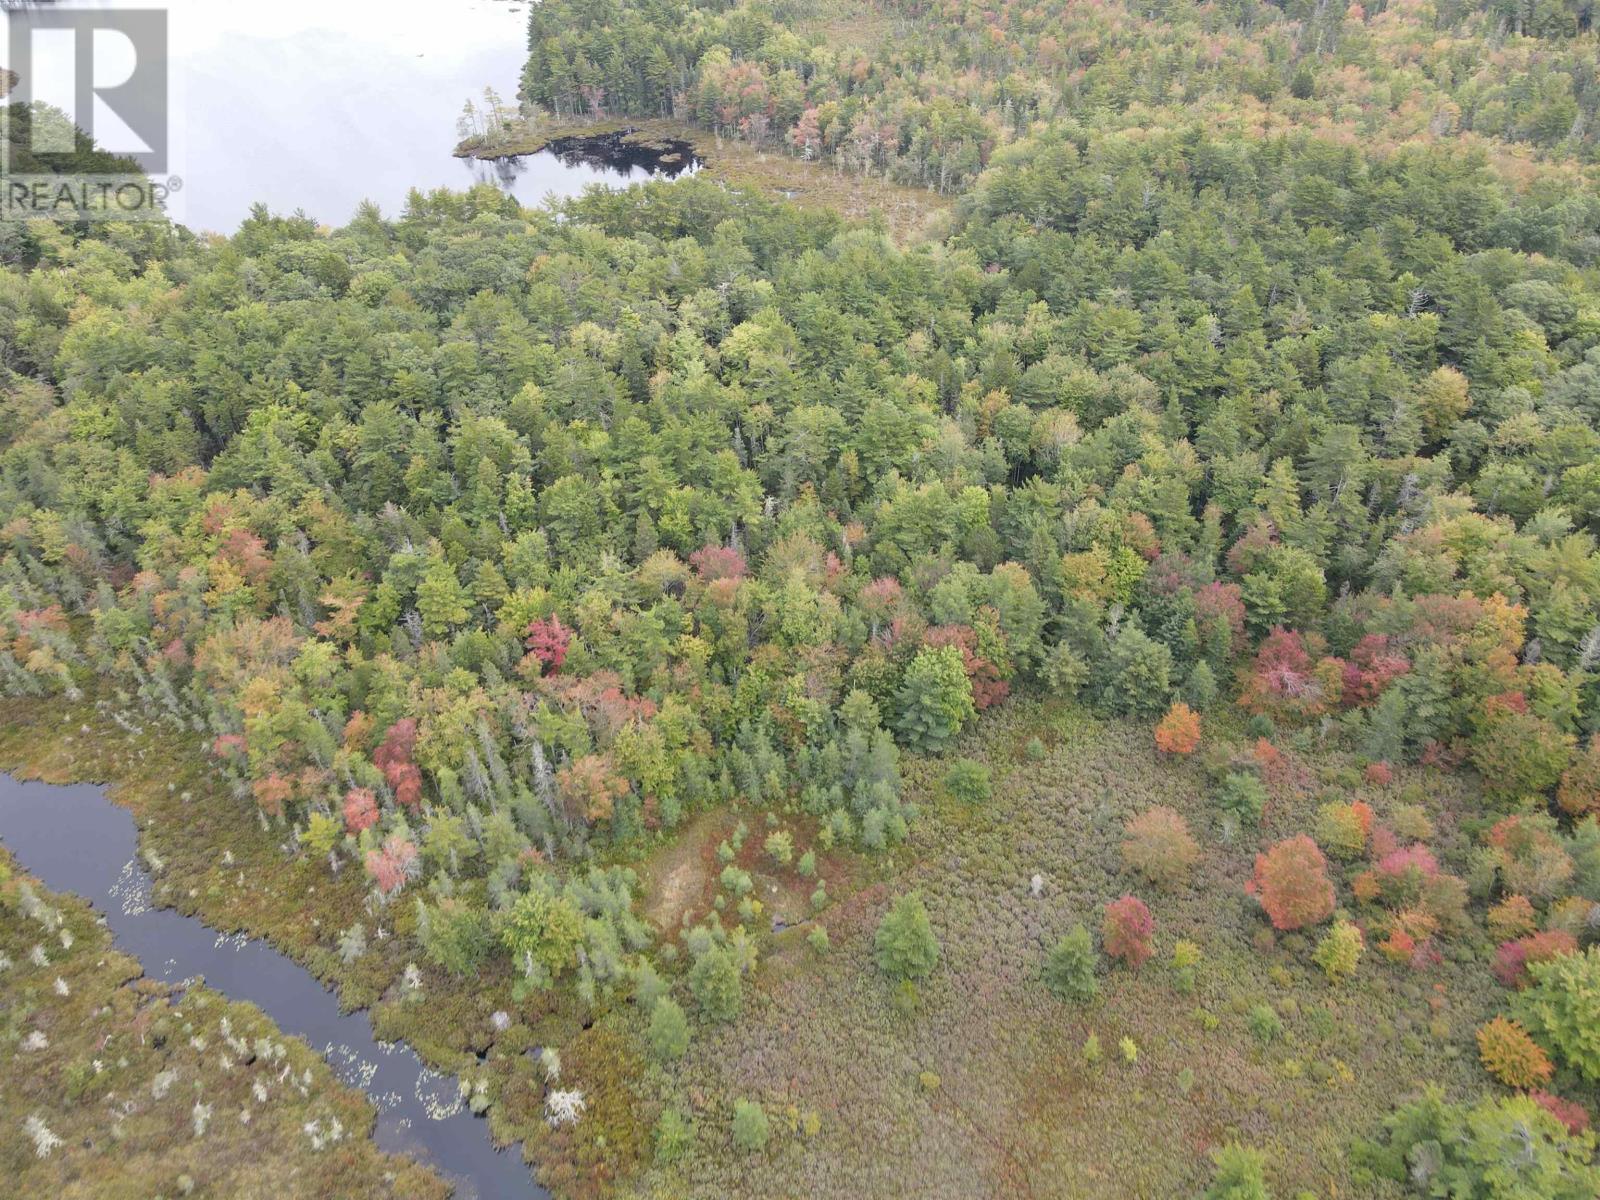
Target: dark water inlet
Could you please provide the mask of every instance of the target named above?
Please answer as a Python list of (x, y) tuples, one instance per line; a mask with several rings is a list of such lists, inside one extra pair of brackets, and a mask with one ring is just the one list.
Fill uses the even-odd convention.
[(0, 841), (49, 888), (85, 896), (105, 918), (119, 948), (139, 958), (148, 977), (174, 983), (197, 976), (228, 998), (252, 1002), (273, 1018), (283, 1032), (299, 1036), (321, 1051), (341, 1080), (365, 1092), (378, 1110), (376, 1141), (386, 1151), (409, 1154), (453, 1181), (459, 1200), (548, 1197), (532, 1179), (516, 1148), (498, 1153), (490, 1142), (486, 1123), (472, 1116), (459, 1095), (456, 1078), (429, 1069), (407, 1046), (377, 1042), (364, 1012), (341, 1014), (336, 997), (302, 967), (263, 941), (218, 933), (195, 918), (152, 906), (149, 877), (137, 857), (137, 832), (132, 816), (95, 785), (54, 785), (22, 781), (0, 773)]
[(639, 177), (673, 179), (684, 173), (694, 174), (702, 164), (690, 143), (678, 139), (644, 142), (628, 141), (631, 130), (621, 130), (602, 134), (566, 136), (552, 139), (540, 153), (550, 155), (567, 167), (592, 166), (614, 171), (626, 181)]
[[(631, 129), (603, 133), (569, 135), (551, 139), (544, 147), (532, 154), (461, 160), (469, 164), (477, 182), (491, 182), (528, 203), (553, 195), (560, 197), (576, 195), (592, 183), (615, 187), (656, 179), (669, 180), (696, 173), (703, 163), (688, 142), (672, 138), (648, 143), (627, 140)], [(545, 194), (532, 198), (534, 188), (546, 186)]]

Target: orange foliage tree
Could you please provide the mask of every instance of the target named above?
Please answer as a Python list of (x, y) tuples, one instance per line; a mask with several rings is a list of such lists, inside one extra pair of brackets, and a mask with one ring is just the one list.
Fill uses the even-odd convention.
[(1489, 909), (1485, 920), (1488, 931), (1493, 938), (1503, 941), (1520, 937), (1533, 931), (1537, 924), (1537, 913), (1528, 897), (1514, 893)]
[(1166, 754), (1189, 755), (1198, 747), (1201, 736), (1201, 724), (1199, 715), (1182, 701), (1176, 701), (1155, 728), (1155, 741), (1159, 750)]
[(1172, 887), (1185, 880), (1199, 856), (1199, 848), (1181, 815), (1168, 806), (1156, 806), (1130, 820), (1125, 828), (1126, 836), (1122, 846), (1122, 854), (1126, 865), (1161, 887)]
[(568, 814), (572, 818), (592, 822), (610, 819), (613, 813), (615, 802), (629, 791), (628, 781), (612, 772), (610, 761), (604, 756), (591, 754), (577, 758), (557, 772), (556, 781)]
[(420, 771), (412, 758), (417, 736), (417, 721), (413, 718), (404, 718), (394, 723), (389, 729), (383, 743), (374, 754), (373, 762), (383, 773), (399, 804), (411, 810), (420, 807), (422, 795), (422, 779)]
[(1322, 655), (1322, 639), (1277, 627), (1263, 641), (1244, 679), (1238, 703), (1249, 712), (1288, 721), (1305, 720), (1326, 714), (1343, 698), (1343, 661)]
[(1506, 987), (1522, 989), (1529, 981), (1528, 967), (1576, 952), (1579, 948), (1576, 938), (1566, 930), (1549, 929), (1504, 942), (1497, 947), (1491, 969), (1499, 981)]
[(1528, 1089), (1547, 1081), (1553, 1073), (1553, 1065), (1544, 1051), (1519, 1024), (1504, 1017), (1497, 1017), (1477, 1029), (1476, 1037), (1483, 1066), (1500, 1082), (1513, 1088)]
[(1248, 889), (1260, 902), (1276, 930), (1292, 930), (1318, 923), (1332, 914), (1335, 904), (1334, 889), (1326, 874), (1326, 861), (1315, 840), (1302, 834), (1281, 842), (1256, 858), (1254, 878)]

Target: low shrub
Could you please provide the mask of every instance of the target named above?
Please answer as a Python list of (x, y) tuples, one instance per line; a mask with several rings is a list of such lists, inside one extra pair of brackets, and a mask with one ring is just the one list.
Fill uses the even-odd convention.
[(1196, 984), (1196, 969), (1203, 956), (1198, 945), (1186, 939), (1180, 939), (1174, 945), (1172, 957), (1173, 982), (1175, 988), (1180, 994), (1189, 995), (1194, 991)]
[(1264, 1043), (1273, 1041), (1282, 1035), (1283, 1027), (1280, 1017), (1271, 1005), (1263, 1002), (1252, 1007), (1246, 1015), (1246, 1026), (1253, 1037)]
[(1124, 864), (1157, 886), (1170, 889), (1186, 881), (1201, 852), (1182, 816), (1169, 806), (1157, 805), (1131, 819), (1126, 825), (1126, 835), (1121, 847)]
[(770, 1139), (770, 1128), (769, 1121), (761, 1105), (756, 1102), (742, 1099), (735, 1102), (732, 1129), (733, 1145), (739, 1150), (750, 1153), (764, 1149)]
[(678, 1109), (669, 1107), (662, 1111), (655, 1128), (655, 1155), (658, 1162), (668, 1164), (678, 1161), (691, 1147), (693, 1140), (693, 1128), (689, 1121)]
[(992, 772), (988, 766), (970, 758), (960, 758), (945, 773), (943, 784), (946, 793), (956, 800), (970, 804), (980, 804), (988, 801), (992, 794)]

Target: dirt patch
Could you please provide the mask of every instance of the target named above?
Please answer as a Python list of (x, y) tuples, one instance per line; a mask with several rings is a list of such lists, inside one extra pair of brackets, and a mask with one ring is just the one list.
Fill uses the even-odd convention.
[(731, 826), (726, 813), (710, 812), (693, 819), (672, 844), (641, 864), (638, 869), (645, 886), (644, 913), (666, 935), (671, 936), (681, 928), (684, 914), (696, 915), (709, 906), (717, 869), (715, 847)]
[[(841, 899), (852, 897), (861, 885), (862, 861), (852, 854), (817, 847), (817, 822), (810, 817), (791, 818), (781, 826), (794, 836), (794, 862), (782, 867), (763, 851), (768, 827), (748, 811), (723, 809), (699, 815), (676, 834), (675, 840), (634, 865), (643, 883), (643, 914), (670, 939), (712, 911), (725, 864), (717, 855), (720, 844), (733, 841), (742, 815), (747, 831), (730, 864), (750, 873), (753, 897), (761, 902), (760, 928), (778, 932), (808, 924), (814, 916), (810, 896), (822, 882), (832, 903), (824, 912), (829, 914)], [(801, 875), (797, 860), (809, 848), (814, 852), (817, 867), (811, 876)]]

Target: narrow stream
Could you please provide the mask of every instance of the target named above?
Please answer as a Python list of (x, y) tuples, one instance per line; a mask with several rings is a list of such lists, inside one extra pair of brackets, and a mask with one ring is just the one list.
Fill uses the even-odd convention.
[(455, 1079), (429, 1069), (408, 1047), (376, 1041), (365, 1012), (340, 1014), (336, 997), (302, 967), (262, 941), (221, 934), (194, 918), (151, 905), (149, 878), (137, 856), (137, 833), (131, 814), (110, 800), (101, 786), (27, 783), (0, 773), (0, 841), (49, 888), (85, 896), (106, 919), (119, 947), (139, 959), (149, 977), (173, 983), (201, 975), (207, 985), (231, 998), (255, 1003), (286, 1033), (297, 1035), (322, 1052), (341, 1080), (365, 1092), (378, 1109), (376, 1141), (386, 1151), (408, 1154), (432, 1166), (455, 1184), (457, 1200), (545, 1197), (515, 1148), (497, 1153), (489, 1139), (487, 1124), (472, 1116), (460, 1099)]

